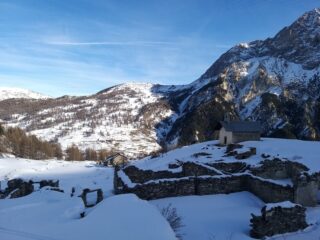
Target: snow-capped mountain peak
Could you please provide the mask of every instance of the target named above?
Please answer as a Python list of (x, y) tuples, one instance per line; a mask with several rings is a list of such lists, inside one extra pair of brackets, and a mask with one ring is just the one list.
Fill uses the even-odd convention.
[(35, 99), (46, 99), (51, 97), (26, 89), (9, 87), (8, 87), (0, 87), (0, 101), (8, 99), (16, 98)]

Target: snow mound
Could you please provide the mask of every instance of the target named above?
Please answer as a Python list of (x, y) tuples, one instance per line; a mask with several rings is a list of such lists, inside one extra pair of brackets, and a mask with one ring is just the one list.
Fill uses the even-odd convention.
[(172, 240), (176, 239), (174, 233), (169, 224), (154, 206), (145, 201), (140, 200), (134, 194), (121, 195), (108, 198), (95, 207), (86, 217), (80, 219), (80, 213), (84, 211), (84, 207), (80, 198), (76, 197), (71, 198), (68, 194), (46, 190), (42, 190), (22, 198), (1, 200), (0, 203), (0, 239), (12, 240), (23, 239), (68, 240), (72, 239), (83, 240), (91, 239), (100, 240), (110, 239), (115, 240), (125, 240), (132, 239), (147, 240), (151, 239), (156, 240)]

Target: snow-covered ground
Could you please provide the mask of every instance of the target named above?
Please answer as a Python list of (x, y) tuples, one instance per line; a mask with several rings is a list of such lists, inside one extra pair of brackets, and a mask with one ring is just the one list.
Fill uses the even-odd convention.
[[(298, 162), (303, 164), (309, 168), (311, 172), (316, 172), (320, 171), (320, 142), (316, 141), (308, 141), (270, 138), (262, 138), (261, 141), (249, 141), (241, 143), (244, 148), (236, 150), (240, 151), (247, 150), (251, 147), (255, 147), (257, 152), (256, 155), (242, 161), (251, 165), (258, 165), (262, 159), (261, 154), (266, 154), (270, 155), (270, 158), (276, 157)], [(229, 157), (225, 156), (225, 147), (219, 147), (215, 145), (219, 142), (217, 141), (209, 141), (180, 148), (161, 155), (156, 158), (147, 157), (141, 160), (134, 162), (135, 166), (142, 169), (164, 170), (168, 170), (168, 164), (178, 160), (183, 162), (190, 161), (196, 161), (201, 163), (219, 162), (223, 159), (224, 162), (240, 162), (231, 156)]]
[[(113, 169), (100, 167), (91, 162), (70, 162), (55, 160), (40, 161), (10, 158), (0, 159), (0, 176), (2, 187), (5, 187), (8, 179), (21, 177), (27, 180), (56, 179), (60, 180), (60, 188), (64, 190), (64, 193), (53, 191), (43, 188), (27, 196), (14, 199), (0, 199), (0, 240), (25, 240), (29, 239), (46, 240), (69, 240), (73, 239), (82, 240), (92, 239), (96, 240), (103, 239), (124, 240), (131, 239), (148, 240), (152, 239), (159, 240), (175, 240), (175, 235), (169, 224), (157, 209), (146, 201), (141, 200), (132, 194), (112, 196), (112, 189)], [(84, 188), (102, 188), (105, 199), (92, 209), (85, 209), (81, 198), (77, 197)], [(70, 196), (72, 187), (76, 188), (75, 198)], [(84, 210), (87, 216), (80, 219), (80, 215)]]
[(13, 98), (17, 98), (36, 99), (46, 99), (51, 97), (26, 89), (7, 87), (0, 87), (0, 101), (7, 99)]
[[(160, 209), (169, 205), (177, 209), (177, 213), (181, 216), (183, 226), (180, 232), (183, 236), (183, 240), (238, 240), (253, 239), (249, 237), (251, 212), (256, 215), (260, 215), (260, 210), (266, 204), (254, 195), (248, 192), (239, 192), (239, 193), (198, 196), (190, 196), (167, 198), (150, 201)], [(320, 234), (320, 207), (307, 209), (307, 222), (314, 225), (301, 232), (281, 235), (269, 239), (304, 240), (319, 240)]]
[(83, 210), (82, 200), (76, 196), (72, 198), (63, 193), (45, 190), (41, 190), (25, 197), (14, 199), (0, 200), (0, 239), (7, 240), (24, 240), (28, 239), (51, 240), (72, 240), (70, 239), (85, 240), (89, 239), (100, 240), (111, 239), (116, 240), (139, 239), (148, 240), (152, 239), (157, 240), (172, 240), (176, 239), (174, 233), (169, 224), (156, 208), (146, 201), (141, 200), (132, 194), (120, 195), (107, 198), (88, 212), (84, 218), (80, 218), (80, 214)]
[[(51, 160), (41, 161), (11, 158), (0, 158), (0, 177), (2, 189), (4, 188), (8, 179), (21, 177), (27, 180), (31, 179), (35, 180), (48, 179), (59, 180), (64, 193), (52, 191), (44, 188), (22, 198), (0, 200), (0, 239), (11, 240), (42, 239), (46, 240), (95, 239), (110, 239), (114, 240), (123, 239), (175, 239), (174, 234), (168, 223), (162, 216), (160, 210), (170, 205), (176, 208), (184, 226), (180, 230), (184, 240), (194, 239), (201, 240), (209, 240), (250, 239), (248, 234), (250, 229), (249, 222), (252, 213), (259, 214), (264, 203), (252, 194), (247, 192), (200, 196), (191, 196), (167, 198), (155, 200), (149, 202), (138, 199), (135, 195), (129, 194), (114, 196), (112, 192), (113, 184), (113, 169), (99, 166), (92, 162), (87, 161), (79, 162), (70, 162), (59, 160)], [(263, 139), (262, 141), (248, 142), (243, 143), (245, 147), (257, 147), (257, 154), (244, 161), (251, 164), (258, 164), (262, 153), (285, 158), (303, 163), (313, 171), (319, 171), (320, 167), (319, 159), (320, 153), (319, 142), (277, 139)], [(158, 170), (167, 168), (169, 162), (194, 160), (200, 162), (220, 160), (224, 152), (223, 148), (218, 148), (215, 141), (211, 141), (177, 149), (156, 158), (147, 158), (133, 162), (140, 168)], [(307, 221), (313, 225), (302, 232), (277, 236), (273, 239), (283, 239), (298, 240), (302, 239), (319, 240), (320, 234), (320, 207), (307, 208)], [(104, 200), (93, 208), (85, 209), (81, 199), (77, 197), (84, 188), (96, 189), (101, 188), (104, 193)], [(75, 197), (70, 196), (72, 187), (76, 189)], [(231, 157), (224, 157), (224, 161), (236, 161)], [(86, 217), (80, 219), (80, 212), (86, 212)], [(196, 153), (207, 153), (200, 155), (193, 155)]]
[(28, 180), (32, 180), (36, 181), (41, 180), (59, 180), (60, 189), (64, 190), (66, 194), (70, 194), (73, 187), (75, 188), (75, 195), (81, 194), (82, 190), (86, 188), (94, 189), (97, 188), (102, 188), (105, 196), (110, 196), (113, 185), (113, 169), (109, 168), (99, 167), (95, 162), (85, 161), (78, 162), (58, 160), (35, 160), (12, 158), (4, 158), (0, 160), (0, 173), (1, 189), (5, 189), (7, 180), (15, 178), (22, 178)]
[(208, 240), (231, 239), (235, 240), (250, 239), (249, 234), (250, 229), (249, 222), (252, 213), (259, 215), (261, 207), (263, 207), (264, 203), (253, 195), (247, 192), (240, 192), (227, 195), (225, 194), (198, 196), (191, 196), (168, 198), (155, 200), (151, 202), (160, 209), (170, 204), (177, 209), (178, 214), (182, 217), (182, 222), (185, 226), (180, 229), (184, 240)]

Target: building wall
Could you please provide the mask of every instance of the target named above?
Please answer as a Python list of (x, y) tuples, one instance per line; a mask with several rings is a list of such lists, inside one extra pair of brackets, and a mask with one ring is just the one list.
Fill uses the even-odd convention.
[(226, 136), (227, 140), (226, 144), (238, 143), (239, 142), (253, 140), (260, 140), (260, 133), (256, 132), (250, 133), (251, 132), (237, 133), (231, 132), (224, 130), (226, 129), (222, 127), (219, 133), (219, 140), (220, 144), (225, 144), (225, 138)]
[(233, 139), (232, 132), (230, 132), (226, 131), (224, 127), (222, 127), (219, 133), (219, 140), (220, 144), (225, 144), (225, 138), (226, 136), (227, 140), (226, 144), (230, 144), (233, 143)]
[(255, 132), (251, 133), (250, 132), (247, 132), (243, 133), (232, 133), (233, 139), (233, 143), (242, 142), (242, 141), (255, 140), (260, 140), (260, 133)]

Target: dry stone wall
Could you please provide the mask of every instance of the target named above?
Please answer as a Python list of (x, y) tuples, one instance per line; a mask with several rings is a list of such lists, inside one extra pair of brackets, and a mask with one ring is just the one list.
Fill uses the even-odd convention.
[[(229, 193), (244, 191), (248, 191), (254, 194), (265, 202), (270, 203), (286, 201), (290, 201), (301, 204), (305, 206), (315, 206), (317, 203), (317, 193), (319, 185), (319, 173), (310, 175), (306, 172), (307, 168), (303, 164), (278, 159), (268, 160), (261, 161), (260, 167), (251, 167), (244, 162), (233, 162), (229, 163), (223, 162), (217, 162), (205, 164), (201, 164), (194, 162), (186, 162), (175, 166), (175, 168), (181, 168), (181, 171), (172, 172), (168, 170), (161, 171), (141, 170), (134, 166), (128, 166), (121, 170), (119, 168), (115, 170), (114, 181), (115, 194), (124, 193), (134, 193), (143, 199), (155, 199), (169, 197), (191, 195), (199, 195)], [(132, 183), (128, 185), (122, 178), (118, 176), (118, 171), (122, 171)], [(291, 178), (293, 184), (284, 185), (276, 180)]]
[(309, 225), (306, 222), (306, 217), (305, 213), (306, 209), (301, 206), (297, 205), (293, 207), (285, 207), (277, 206), (267, 210), (265, 206), (261, 211), (261, 216), (256, 216), (252, 214), (251, 223), (252, 228), (250, 232), (251, 237), (261, 239), (265, 237), (270, 237), (274, 235), (286, 233), (291, 232), (295, 232), (305, 228)]

